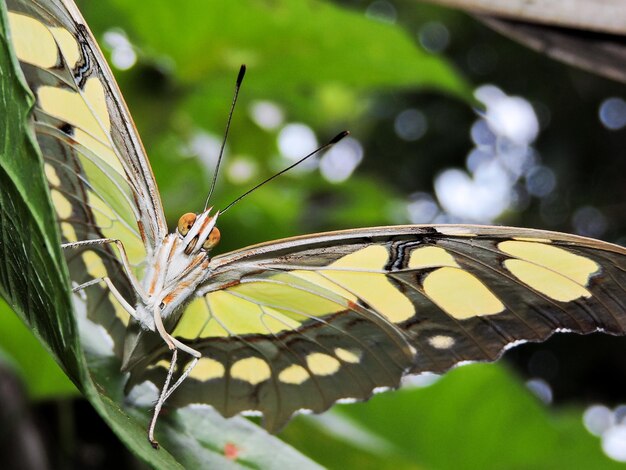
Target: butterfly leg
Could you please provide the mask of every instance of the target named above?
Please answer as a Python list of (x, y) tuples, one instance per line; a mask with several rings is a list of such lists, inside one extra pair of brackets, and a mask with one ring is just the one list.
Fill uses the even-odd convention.
[(199, 360), (200, 357), (193, 357), (192, 361), (189, 366), (185, 369), (183, 373), (175, 383), (172, 387), (170, 387), (167, 393), (164, 398), (165, 402), (169, 397), (184, 381), (189, 375)]
[(86, 240), (61, 244), (62, 249), (73, 249), (88, 246), (114, 244), (118, 247), (123, 268), (131, 283), (134, 289), (144, 302), (147, 302), (147, 296), (145, 293), (143, 288), (134, 274), (130, 267), (130, 263), (127, 256), (123, 243), (118, 239), (106, 238), (101, 239)]
[(103, 277), (101, 278), (93, 279), (75, 287), (72, 290), (72, 292), (77, 292), (86, 288), (92, 285), (98, 284), (103, 281), (115, 298), (120, 304), (132, 317), (139, 321), (139, 318), (137, 317), (135, 309), (131, 306), (117, 289), (112, 282), (109, 277)]
[(154, 409), (152, 418), (149, 425), (148, 432), (148, 440), (154, 449), (158, 449), (159, 447), (158, 441), (154, 438), (154, 431), (159, 414), (167, 396), (168, 387), (175, 369), (177, 358), (177, 353), (178, 351), (175, 347), (172, 351), (172, 357), (164, 385), (163, 386), (157, 402)]
[[(198, 361), (201, 356), (199, 352), (179, 341), (167, 332), (163, 324), (159, 309), (155, 307), (154, 317), (155, 325), (158, 332), (169, 348), (172, 352), (172, 357), (166, 379), (154, 409), (153, 414), (148, 430), (148, 438), (153, 448), (158, 449), (159, 445), (154, 438), (154, 432), (158, 416), (164, 403), (174, 390), (184, 381)], [(176, 367), (178, 348), (194, 357), (190, 366), (188, 366), (181, 376), (171, 388), (169, 385)]]

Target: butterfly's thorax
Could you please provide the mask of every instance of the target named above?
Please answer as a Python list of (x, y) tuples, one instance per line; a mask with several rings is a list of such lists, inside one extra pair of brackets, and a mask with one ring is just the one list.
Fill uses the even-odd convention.
[(192, 298), (197, 286), (210, 275), (209, 264), (210, 258), (207, 251), (200, 250), (187, 254), (188, 246), (179, 234), (174, 233), (166, 236), (158, 246), (148, 264), (148, 268), (142, 281), (142, 286), (146, 295), (146, 300), (139, 299), (136, 311), (142, 326), (147, 329), (154, 330), (154, 312), (157, 307), (162, 317), (166, 318)]

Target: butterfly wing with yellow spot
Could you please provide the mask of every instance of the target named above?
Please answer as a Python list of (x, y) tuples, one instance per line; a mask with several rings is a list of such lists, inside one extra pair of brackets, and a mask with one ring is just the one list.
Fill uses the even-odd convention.
[[(557, 331), (625, 333), (626, 248), (575, 236), (534, 230), (500, 227), (460, 226), (407, 226), (361, 229), (300, 237), (258, 245), (212, 259), (212, 276), (177, 322), (173, 334), (204, 354), (197, 369), (171, 399), (173, 403), (209, 402), (227, 416), (246, 410), (262, 411), (267, 428), (277, 431), (297, 409), (309, 409), (319, 413), (341, 399), (366, 399), (378, 387), (397, 387), (405, 373), (442, 372), (463, 361), (488, 361), (497, 359), (507, 347), (522, 341), (541, 341)], [(168, 351), (159, 344), (129, 365), (132, 385), (147, 379), (160, 383), (166, 368), (148, 366), (168, 357)]]
[[(157, 189), (148, 161), (129, 114), (109, 68), (84, 20), (73, 3), (57, 0), (42, 2), (8, 0), (8, 14), (12, 44), (36, 101), (33, 113), (36, 136), (44, 157), (46, 174), (64, 243), (101, 238), (114, 238), (122, 241), (136, 275), (141, 274), (146, 256), (167, 233), (167, 229)], [(111, 246), (93, 246), (65, 252), (72, 280), (79, 285), (95, 277), (109, 276), (118, 289), (130, 302), (134, 302), (135, 296)], [(86, 293), (86, 310), (91, 317), (114, 333), (111, 338), (122, 338), (130, 316), (116, 302), (110, 303), (107, 290), (93, 286)], [(122, 345), (120, 340), (116, 345), (119, 351)]]

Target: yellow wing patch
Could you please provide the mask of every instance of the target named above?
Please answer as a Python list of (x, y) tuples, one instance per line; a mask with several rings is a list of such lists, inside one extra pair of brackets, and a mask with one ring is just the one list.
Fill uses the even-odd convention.
[(524, 260), (560, 274), (583, 286), (587, 286), (591, 276), (599, 270), (600, 266), (594, 261), (590, 259), (570, 252), (562, 248), (539, 243), (520, 241), (505, 241), (498, 244), (498, 248), (504, 252), (519, 259)]
[[(129, 228), (127, 224), (123, 222), (107, 203), (90, 191), (88, 194), (89, 204), (91, 208), (97, 224), (104, 236), (122, 240), (131, 265), (136, 266), (145, 260), (145, 248), (141, 240), (137, 234)], [(55, 207), (59, 210), (55, 200)]]
[(441, 234), (446, 235), (457, 237), (467, 237), (469, 238), (474, 237), (477, 235), (476, 231), (472, 229), (472, 227), (452, 225), (443, 225), (441, 226), (435, 226), (434, 228), (437, 232)]
[(581, 297), (589, 298), (592, 294), (586, 288), (566, 277), (558, 273), (527, 261), (515, 259), (508, 259), (504, 261), (505, 267), (517, 278), (521, 281), (537, 291), (555, 300), (563, 302), (567, 302), (575, 300)]
[(103, 263), (101, 258), (97, 254), (92, 251), (85, 251), (82, 255), (83, 260), (85, 264), (87, 271), (93, 278), (101, 278), (106, 276), (107, 272), (106, 268)]
[(109, 300), (113, 306), (115, 313), (116, 317), (122, 322), (124, 326), (128, 326), (130, 319), (130, 315), (121, 305), (113, 295), (114, 294), (109, 294)]
[(125, 175), (124, 170), (110, 143), (110, 119), (106, 104), (104, 89), (100, 81), (96, 76), (88, 79), (81, 94), (70, 90), (47, 86), (40, 87), (37, 91), (38, 103), (46, 113), (68, 123), (74, 127), (73, 139), (79, 144), (90, 152), (89, 157), (103, 160), (120, 175)]
[(410, 256), (408, 267), (412, 269), (422, 269), (434, 267), (441, 267), (445, 266), (454, 267), (459, 267), (453, 256), (444, 249), (440, 247), (434, 247), (431, 246), (414, 249)]
[[(91, 108), (87, 101), (78, 93), (71, 90), (48, 86), (42, 86), (37, 91), (37, 95), (40, 106), (45, 112), (82, 130), (95, 138), (106, 141), (107, 137), (103, 123), (99, 122), (99, 118), (101, 118), (101, 111), (96, 113), (97, 105), (95, 108)], [(96, 104), (100, 99), (104, 99), (104, 90), (98, 78), (93, 77), (88, 79), (85, 85), (85, 96), (90, 98), (89, 103), (94, 99)]]
[[(405, 321), (415, 315), (415, 309), (411, 301), (391, 283), (384, 273), (384, 267), (388, 261), (389, 253), (383, 245), (372, 245), (340, 258), (326, 268), (320, 271), (325, 277), (362, 299), (383, 315), (393, 322), (397, 323)], [(380, 271), (378, 272), (365, 272), (367, 271)]]
[[(190, 304), (173, 332), (175, 336), (186, 338), (209, 337), (226, 337), (230, 335), (247, 334), (273, 334), (301, 327), (301, 322), (294, 319), (294, 314), (287, 311), (259, 305), (249, 300), (237, 296), (227, 289), (207, 294), (205, 298), (196, 299)], [(303, 321), (306, 317), (300, 317)]]
[(79, 46), (77, 42), (70, 32), (63, 28), (57, 27), (53, 27), (49, 29), (61, 50), (62, 54), (70, 68), (74, 68), (77, 64), (81, 57)]
[(15, 52), (18, 58), (22, 61), (46, 69), (54, 67), (58, 62), (58, 57), (57, 46), (54, 37), (48, 28), (43, 24), (37, 20), (31, 17), (13, 12), (9, 12), (8, 16), (11, 32), (11, 36)]
[(41, 109), (50, 115), (68, 123), (74, 127), (72, 138), (81, 146), (88, 151), (90, 155), (81, 155), (83, 161), (85, 157), (103, 161), (119, 174), (124, 175), (124, 169), (112, 146), (110, 139), (111, 124), (103, 85), (98, 77), (91, 77), (86, 81), (82, 94), (71, 90), (47, 86), (37, 88), (37, 97)]
[(239, 296), (252, 299), (256, 302), (268, 306), (291, 312), (290, 317), (298, 321), (302, 321), (308, 318), (307, 315), (323, 316), (343, 310), (346, 307), (332, 300), (321, 297), (315, 293), (290, 285), (293, 281), (290, 274), (278, 274), (271, 277), (268, 282), (246, 282), (228, 290)]
[(60, 224), (61, 228), (61, 232), (64, 238), (67, 242), (73, 242), (78, 241), (77, 235), (75, 230), (74, 228), (70, 223), (66, 222), (61, 222)]
[(347, 350), (343, 348), (335, 348), (334, 352), (336, 356), (340, 359), (345, 362), (354, 364), (360, 362), (360, 355), (354, 352)]
[(242, 298), (236, 297), (225, 291), (217, 291), (206, 296), (207, 301), (211, 312), (216, 312), (220, 322), (226, 330), (232, 334), (245, 334), (266, 332), (265, 328), (261, 321), (262, 310), (259, 306)]
[(301, 366), (296, 364), (292, 364), (286, 368), (281, 371), (278, 376), (279, 381), (288, 384), (296, 385), (300, 385), (310, 377), (308, 372), (305, 368)]
[(72, 206), (69, 200), (58, 190), (52, 188), (51, 193), (51, 197), (55, 208), (59, 218), (62, 219), (67, 219), (71, 216), (73, 211)]
[(335, 358), (327, 354), (317, 352), (309, 354), (306, 358), (306, 362), (309, 370), (316, 375), (320, 375), (322, 376), (335, 374), (340, 369), (341, 363)]
[(213, 379), (222, 378), (225, 373), (225, 369), (223, 365), (219, 362), (213, 359), (206, 357), (201, 357), (196, 365), (192, 370), (190, 374), (191, 377), (201, 381), (207, 381)]
[[(189, 304), (173, 332), (173, 335), (182, 338), (192, 338), (209, 336), (208, 331), (209, 324), (213, 324), (217, 323), (212, 318), (210, 311), (206, 302), (205, 298), (197, 298)], [(219, 337), (225, 337), (229, 334), (225, 330), (217, 325), (219, 329), (215, 332), (215, 327), (211, 332), (210, 336)]]
[(169, 369), (170, 365), (171, 364), (169, 360), (162, 359), (157, 362), (148, 366), (149, 369), (160, 367), (166, 369), (166, 370)]
[(501, 301), (474, 275), (462, 269), (450, 267), (442, 267), (428, 274), (424, 280), (423, 287), (426, 295), (446, 313), (451, 316), (458, 319), (465, 319), (477, 316), (493, 315), (502, 312), (505, 308)]
[(81, 161), (83, 161), (87, 158), (98, 162), (101, 167), (103, 161), (109, 167), (119, 174), (124, 176), (124, 170), (118, 158), (109, 143), (106, 143), (79, 128), (76, 128), (73, 138), (81, 148)]
[(271, 369), (267, 362), (257, 357), (247, 357), (249, 358), (242, 359), (236, 362), (231, 366), (230, 373), (233, 378), (245, 381), (253, 385), (256, 385), (271, 378)]
[(60, 186), (61, 182), (59, 177), (56, 171), (52, 165), (48, 163), (44, 163), (44, 168), (45, 174), (50, 185), (56, 187)]
[(290, 271), (290, 275), (295, 276), (320, 287), (328, 290), (352, 302), (357, 302), (358, 298), (350, 292), (342, 288), (335, 283), (330, 281), (319, 273), (314, 271), (298, 270)]

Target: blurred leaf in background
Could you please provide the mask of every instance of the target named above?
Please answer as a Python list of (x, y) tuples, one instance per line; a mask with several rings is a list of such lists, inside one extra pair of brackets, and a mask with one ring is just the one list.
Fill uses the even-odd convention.
[(408, 385), (393, 394), (379, 394), (366, 404), (342, 405), (331, 415), (300, 419), (283, 433), (283, 437), (309, 455), (315, 455), (319, 463), (331, 468), (530, 468), (622, 468), (621, 464), (606, 459), (596, 441), (583, 427), (578, 409), (564, 409), (552, 414), (505, 368), (493, 365), (477, 364), (453, 370), (440, 379), (431, 378), (431, 385)]
[(11, 310), (6, 303), (0, 300), (0, 335), (2, 339), (0, 350), (3, 356), (15, 362), (13, 365), (18, 374), (28, 374), (20, 377), (28, 387), (29, 398), (36, 400), (54, 397), (70, 397), (78, 395), (76, 388), (35, 336)]

